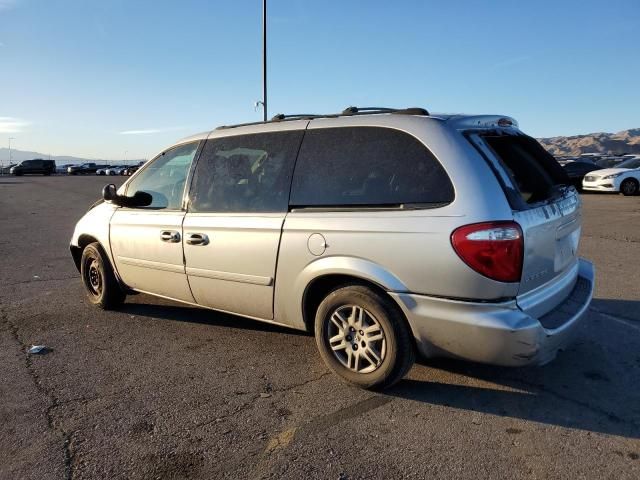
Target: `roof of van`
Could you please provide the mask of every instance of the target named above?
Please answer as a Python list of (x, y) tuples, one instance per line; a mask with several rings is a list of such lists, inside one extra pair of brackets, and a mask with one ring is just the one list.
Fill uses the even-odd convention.
[(399, 114), (423, 117), (448, 123), (455, 129), (490, 128), (495, 127), (518, 127), (518, 122), (512, 117), (504, 115), (490, 114), (479, 115), (467, 114), (435, 113), (430, 113), (423, 109), (417, 108), (411, 108), (399, 110), (395, 109), (363, 109), (357, 110), (355, 106), (348, 108), (355, 109), (357, 113), (348, 113), (349, 109), (337, 114), (318, 115), (314, 114), (298, 115), (276, 115), (270, 120), (266, 121), (220, 126), (212, 130), (202, 132), (180, 139), (177, 144), (206, 139), (214, 132), (223, 129), (229, 129), (247, 126), (266, 126), (281, 122), (300, 120), (311, 120), (325, 118), (348, 118), (354, 115), (362, 116), (395, 115)]

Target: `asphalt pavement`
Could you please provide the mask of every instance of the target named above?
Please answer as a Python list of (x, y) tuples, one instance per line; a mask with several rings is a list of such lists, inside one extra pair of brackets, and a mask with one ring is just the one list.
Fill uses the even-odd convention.
[[(193, 308), (144, 295), (131, 296), (120, 312), (103, 312), (89, 305), (67, 246), (75, 223), (99, 195), (106, 181), (123, 182), (122, 177), (0, 177), (0, 479), (143, 479), (188, 478), (271, 479), (522, 478), (640, 478), (640, 197), (584, 194), (584, 221), (581, 254), (596, 263), (597, 295), (574, 344), (547, 366), (516, 369), (500, 368), (449, 360), (420, 360), (402, 383), (383, 393), (366, 392), (344, 384), (323, 365), (310, 335), (229, 315)], [(46, 344), (51, 350), (43, 355), (27, 355), (29, 345)]]

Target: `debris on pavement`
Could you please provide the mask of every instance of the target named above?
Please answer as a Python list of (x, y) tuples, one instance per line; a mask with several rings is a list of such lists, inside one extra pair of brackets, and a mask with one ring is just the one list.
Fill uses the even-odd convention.
[(44, 345), (32, 345), (28, 350), (29, 355), (30, 354), (45, 354), (50, 352), (51, 350), (50, 348)]

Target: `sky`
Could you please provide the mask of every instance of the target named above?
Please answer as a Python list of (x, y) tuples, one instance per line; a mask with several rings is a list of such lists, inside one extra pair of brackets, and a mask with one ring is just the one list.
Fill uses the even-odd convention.
[[(420, 106), (434, 112), (494, 113), (515, 116), (524, 132), (538, 137), (621, 130), (640, 127), (640, 0), (433, 1), (343, 0), (268, 0), (268, 39), (269, 117), (277, 113), (333, 113), (350, 105), (399, 107)], [(148, 158), (181, 137), (226, 124), (262, 120), (262, 111), (253, 108), (262, 95), (262, 0), (0, 0), (0, 147), (6, 147), (11, 136), (13, 148), (63, 155), (113, 159)]]

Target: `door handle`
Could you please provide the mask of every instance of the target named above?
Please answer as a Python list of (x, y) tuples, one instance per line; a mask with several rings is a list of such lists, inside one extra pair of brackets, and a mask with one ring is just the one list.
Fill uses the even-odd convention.
[(198, 233), (187, 233), (186, 239), (186, 243), (190, 245), (206, 245), (209, 243), (209, 239), (207, 235), (206, 234)]
[(160, 236), (161, 240), (165, 242), (172, 243), (176, 243), (180, 242), (180, 233), (177, 231), (163, 230), (165, 231), (161, 231)]

